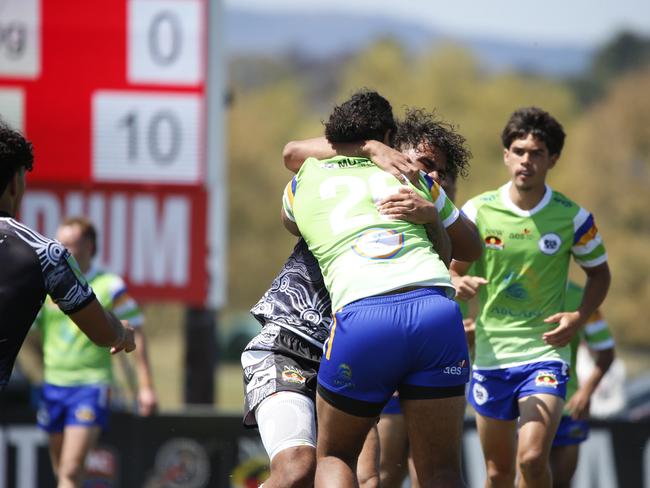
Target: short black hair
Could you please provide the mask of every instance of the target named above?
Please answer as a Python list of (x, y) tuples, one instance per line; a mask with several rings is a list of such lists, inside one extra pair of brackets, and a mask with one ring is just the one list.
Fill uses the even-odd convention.
[(335, 107), (325, 124), (325, 135), (328, 141), (333, 143), (350, 142), (365, 140), (374, 140), (383, 141), (388, 131), (394, 134), (396, 127), (391, 104), (374, 90), (362, 89), (353, 94), (348, 100)]
[(0, 119), (0, 194), (4, 193), (7, 186), (18, 170), (22, 167), (27, 171), (31, 171), (33, 166), (33, 151), (32, 144), (19, 132), (10, 127), (7, 123)]
[(469, 168), (469, 164), (472, 154), (467, 146), (465, 137), (458, 133), (455, 126), (438, 118), (436, 111), (428, 112), (420, 108), (408, 108), (403, 120), (398, 121), (395, 139), (395, 147), (401, 150), (416, 148), (421, 144), (431, 147), (435, 147), (439, 152), (445, 155), (447, 160), (446, 167), (438, 172), (442, 179), (447, 178), (455, 181), (459, 175), (467, 177)]
[(504, 148), (508, 149), (514, 140), (525, 138), (530, 135), (545, 143), (550, 155), (560, 155), (564, 144), (565, 134), (563, 127), (558, 121), (547, 112), (537, 107), (525, 107), (518, 109), (512, 113), (506, 125), (503, 130), (501, 137)]

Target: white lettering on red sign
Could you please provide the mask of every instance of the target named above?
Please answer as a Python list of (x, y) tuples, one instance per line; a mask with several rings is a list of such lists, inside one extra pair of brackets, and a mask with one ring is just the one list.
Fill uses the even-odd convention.
[(62, 219), (68, 216), (87, 215), (96, 226), (100, 237), (105, 245), (99, 245), (98, 259), (100, 265), (126, 278), (135, 286), (166, 286), (183, 287), (188, 286), (190, 278), (191, 203), (188, 196), (176, 195), (159, 198), (146, 193), (124, 194), (117, 192), (109, 195), (99, 192), (92, 192), (87, 195), (77, 192), (69, 192), (62, 202), (53, 192), (33, 190), (26, 194), (21, 210), (21, 221), (50, 237), (54, 236)]
[(19, 88), (10, 88), (0, 87), (0, 113), (4, 121), (14, 128), (24, 133), (24, 106), (25, 102), (24, 91)]

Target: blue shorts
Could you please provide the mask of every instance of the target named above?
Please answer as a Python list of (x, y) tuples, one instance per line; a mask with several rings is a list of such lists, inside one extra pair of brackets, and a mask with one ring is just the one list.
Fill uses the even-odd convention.
[(327, 402), (349, 414), (367, 417), (377, 416), (394, 392), (398, 391), (402, 399), (444, 398), (464, 395), (464, 386), (469, 377), (469, 358), (461, 316), (457, 303), (447, 297), (445, 288), (421, 288), (408, 292), (365, 298), (345, 306), (337, 312), (321, 363), (318, 378), (318, 392)]
[(518, 400), (531, 395), (540, 394), (549, 394), (560, 397), (565, 398), (568, 377), (566, 364), (558, 361), (542, 361), (509, 368), (485, 370), (481, 369), (473, 369), (468, 401), (480, 415), (503, 420), (512, 420), (519, 417), (519, 411)]
[(587, 438), (589, 434), (589, 426), (587, 421), (583, 420), (575, 420), (569, 416), (565, 415), (562, 418), (552, 444), (553, 447), (558, 447), (578, 444), (584, 442)]
[(390, 397), (390, 398), (382, 410), (381, 414), (389, 414), (398, 415), (403, 413), (401, 409), (401, 405), (399, 399), (399, 395), (395, 394)]
[(107, 428), (109, 411), (108, 405), (109, 395), (109, 385), (89, 385), (68, 387), (49, 384), (45, 383), (42, 388), (39, 409), (37, 415), (37, 422), (40, 428), (50, 433), (63, 431), (67, 425), (77, 425), (90, 427), (99, 426), (103, 429)]

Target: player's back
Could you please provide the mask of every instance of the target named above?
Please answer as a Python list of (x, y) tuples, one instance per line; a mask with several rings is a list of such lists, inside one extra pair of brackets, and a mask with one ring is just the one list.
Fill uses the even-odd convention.
[[(285, 213), (294, 218), (310, 249), (318, 261), (335, 310), (346, 304), (359, 299), (414, 285), (425, 286), (451, 286), (448, 271), (433, 249), (423, 226), (397, 220), (390, 220), (380, 215), (376, 207), (376, 202), (399, 190), (400, 184), (392, 175), (379, 169), (368, 159), (339, 156), (328, 160), (308, 159), (285, 192)], [(431, 194), (424, 190), (411, 186), (421, 197), (432, 200)]]

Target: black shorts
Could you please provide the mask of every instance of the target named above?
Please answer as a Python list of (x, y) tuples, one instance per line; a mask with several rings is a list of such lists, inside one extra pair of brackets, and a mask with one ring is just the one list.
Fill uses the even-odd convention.
[(318, 371), (323, 349), (288, 330), (277, 325), (272, 324), (264, 327), (260, 333), (247, 345), (242, 354), (241, 359), (243, 370), (245, 409), (243, 422), (245, 427), (257, 427), (254, 411), (261, 402), (272, 394), (283, 391), (289, 391), (302, 394), (314, 400), (316, 393)]

